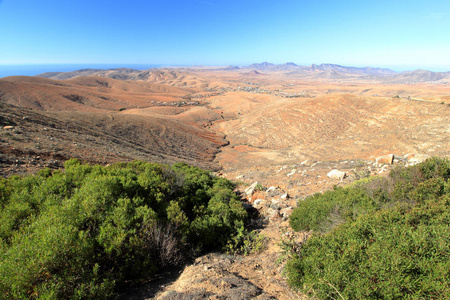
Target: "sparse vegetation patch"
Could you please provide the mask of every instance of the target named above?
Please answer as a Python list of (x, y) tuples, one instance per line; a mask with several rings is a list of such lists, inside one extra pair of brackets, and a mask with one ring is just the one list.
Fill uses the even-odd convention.
[(432, 158), (416, 166), (394, 169), (386, 179), (365, 180), (348, 188), (339, 188), (334, 191), (309, 197), (295, 209), (291, 221), (292, 227), (297, 230), (312, 230), (316, 233), (301, 246), (301, 250), (293, 254), (287, 265), (287, 272), (290, 284), (319, 299), (330, 299), (343, 297), (345, 299), (405, 298), (418, 299), (445, 299), (450, 293), (450, 263), (448, 259), (450, 252), (450, 161), (446, 159)]

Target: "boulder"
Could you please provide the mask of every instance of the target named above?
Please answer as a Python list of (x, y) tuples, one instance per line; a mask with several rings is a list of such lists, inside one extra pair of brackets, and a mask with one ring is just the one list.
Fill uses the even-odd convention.
[(393, 154), (390, 154), (386, 155), (380, 156), (376, 158), (376, 165), (379, 166), (384, 165), (382, 164), (387, 164), (392, 165), (394, 160), (394, 156)]
[(263, 201), (262, 199), (256, 199), (253, 203), (253, 207), (256, 207), (254, 208), (261, 206)]
[(246, 195), (251, 196), (253, 193), (255, 189), (258, 184), (258, 182), (256, 182), (254, 183), (247, 188), (244, 190), (246, 191), (244, 191)]
[(342, 171), (336, 170), (338, 169), (334, 169), (328, 173), (327, 174), (328, 177), (333, 179), (337, 179), (341, 180), (345, 178), (346, 177), (346, 173)]

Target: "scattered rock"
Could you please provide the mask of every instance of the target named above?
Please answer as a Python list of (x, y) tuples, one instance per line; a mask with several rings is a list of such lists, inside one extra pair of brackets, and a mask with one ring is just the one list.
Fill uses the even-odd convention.
[(268, 193), (277, 189), (276, 188), (275, 186), (272, 186), (270, 187), (266, 190), (266, 193)]
[(329, 178), (342, 180), (346, 177), (346, 173), (342, 171), (336, 170), (338, 169), (333, 169), (333, 170), (327, 173), (327, 175)]
[(376, 165), (379, 166), (384, 165), (382, 164), (387, 164), (391, 165), (393, 164), (394, 156), (393, 154), (390, 154), (386, 155), (380, 156), (376, 158)]
[(281, 200), (276, 199), (272, 199), (271, 201), (273, 205), (274, 204), (279, 205), (280, 201)]
[(251, 196), (253, 193), (255, 189), (258, 184), (258, 182), (254, 182), (254, 183), (247, 188), (246, 188), (244, 192), (245, 192), (246, 195)]
[(256, 199), (253, 203), (253, 207), (257, 207), (261, 205), (262, 204), (262, 200), (260, 199)]
[(7, 130), (11, 130), (14, 129), (14, 126), (6, 125), (8, 126), (4, 126), (3, 129)]
[(282, 195), (281, 194), (281, 199), (285, 199), (289, 198), (289, 196), (287, 192), (285, 193)]
[(414, 165), (422, 162), (431, 157), (431, 156), (424, 154), (413, 154), (408, 157), (408, 162), (410, 165)]
[(287, 175), (288, 177), (294, 175), (296, 172), (296, 170), (294, 169), (289, 173)]
[(274, 210), (274, 211), (270, 213), (269, 218), (270, 222), (271, 221), (281, 220), (282, 218), (282, 216), (278, 210)]
[(272, 199), (272, 202), (267, 204), (267, 206), (271, 209), (275, 210), (279, 210), (281, 209), (280, 204), (279, 206), (280, 201), (275, 199)]
[(293, 209), (292, 207), (289, 207), (285, 208), (281, 210), (280, 211), (280, 212), (282, 216), (282, 220), (285, 221), (287, 220), (292, 213)]

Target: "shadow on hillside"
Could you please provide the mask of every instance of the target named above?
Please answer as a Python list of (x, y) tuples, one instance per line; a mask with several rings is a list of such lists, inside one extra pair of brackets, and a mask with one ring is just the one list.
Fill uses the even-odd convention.
[(184, 266), (159, 274), (153, 279), (141, 284), (128, 287), (121, 290), (119, 294), (113, 299), (118, 300), (141, 300), (154, 298), (158, 292), (163, 291), (165, 287), (170, 285), (178, 279), (184, 269)]

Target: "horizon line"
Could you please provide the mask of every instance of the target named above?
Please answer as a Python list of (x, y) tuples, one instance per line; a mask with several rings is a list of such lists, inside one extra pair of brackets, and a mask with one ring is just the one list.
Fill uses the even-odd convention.
[[(274, 65), (274, 66), (292, 63), (300, 67), (304, 66), (323, 65), (331, 65), (344, 67), (367, 68), (388, 69), (397, 72), (405, 72), (421, 70), (443, 73), (442, 72), (450, 72), (450, 67), (444, 71), (443, 67), (433, 67), (407, 66), (390, 66), (370, 65), (365, 65), (363, 66), (359, 64), (354, 65), (334, 63), (329, 62), (325, 63), (321, 63), (299, 64), (291, 61), (287, 61), (283, 63), (274, 63), (267, 61), (255, 62), (248, 64), (174, 64), (152, 63), (119, 63), (115, 62), (107, 63), (103, 62), (97, 63), (90, 62), (82, 63), (79, 62), (75, 63), (33, 63), (0, 63), (0, 67), (21, 67), (44, 66), (100, 66), (113, 66), (119, 66), (123, 67), (130, 66), (129, 68), (141, 66), (141, 67), (152, 66), (152, 68), (177, 67), (227, 67), (231, 66), (244, 67), (248, 67), (255, 64), (263, 64), (265, 63)], [(442, 70), (440, 71), (435, 71), (437, 68)], [(64, 72), (71, 72), (69, 71), (61, 71)]]

